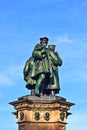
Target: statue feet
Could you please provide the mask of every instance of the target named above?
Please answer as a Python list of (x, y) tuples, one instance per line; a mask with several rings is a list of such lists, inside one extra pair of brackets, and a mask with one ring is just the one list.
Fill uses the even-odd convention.
[(31, 95), (35, 95), (34, 89), (31, 89)]
[(35, 90), (34, 95), (38, 96), (42, 96), (44, 94), (42, 92), (36, 91)]
[(50, 95), (53, 96), (55, 96), (55, 91), (52, 90)]

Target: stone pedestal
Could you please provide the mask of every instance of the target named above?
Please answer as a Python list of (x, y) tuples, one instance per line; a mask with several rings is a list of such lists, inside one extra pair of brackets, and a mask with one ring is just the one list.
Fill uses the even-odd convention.
[(72, 113), (68, 112), (71, 106), (74, 105), (73, 103), (66, 101), (66, 99), (62, 97), (54, 96), (32, 96), (27, 95), (27, 96), (20, 97), (17, 101), (10, 102), (11, 106), (12, 104), (16, 110), (16, 112), (13, 112), (14, 116), (15, 114), (18, 120), (18, 130), (66, 130), (66, 126), (67, 122), (66, 123), (67, 116), (71, 114)]

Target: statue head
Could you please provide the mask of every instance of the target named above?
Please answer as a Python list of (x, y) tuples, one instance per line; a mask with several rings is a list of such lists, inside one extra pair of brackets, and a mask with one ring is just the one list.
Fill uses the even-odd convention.
[(46, 37), (42, 37), (41, 39), (40, 37), (40, 44), (42, 44), (46, 46), (48, 44), (48, 40), (50, 40)]
[(56, 46), (57, 45), (51, 44), (49, 44), (48, 47), (48, 49), (54, 51)]

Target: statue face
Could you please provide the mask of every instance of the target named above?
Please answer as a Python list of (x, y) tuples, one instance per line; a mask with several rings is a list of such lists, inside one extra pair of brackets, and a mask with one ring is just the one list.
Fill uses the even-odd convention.
[(48, 42), (46, 39), (43, 39), (41, 43), (42, 44), (45, 46), (47, 46)]
[(43, 43), (47, 43), (47, 39), (44, 38), (42, 41)]
[(47, 46), (48, 42), (46, 39), (43, 39), (42, 42), (42, 44), (46, 44)]
[(47, 47), (50, 48), (48, 49), (54, 51), (55, 50), (55, 46), (51, 46)]

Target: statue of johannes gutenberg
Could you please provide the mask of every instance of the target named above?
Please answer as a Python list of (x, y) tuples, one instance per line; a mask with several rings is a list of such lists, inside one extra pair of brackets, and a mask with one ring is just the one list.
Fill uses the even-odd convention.
[(61, 66), (62, 65), (62, 61), (57, 52), (55, 52), (55, 47), (57, 47), (53, 44), (49, 44), (47, 48), (48, 40), (50, 40), (46, 37), (42, 37), (41, 39), (40, 37), (40, 43), (35, 46), (33, 52), (32, 51), (32, 56), (26, 61), (25, 66), (23, 70), (24, 78), (25, 81), (27, 82), (26, 87), (31, 90), (31, 94), (34, 95), (54, 95), (58, 93), (59, 93), (60, 88), (59, 81), (58, 70), (58, 66)]

